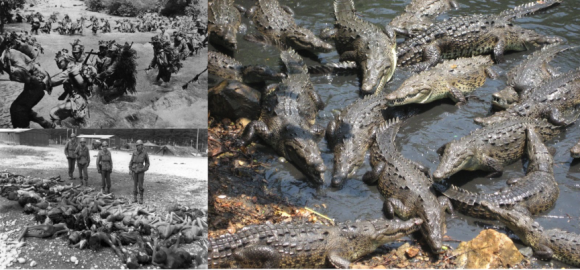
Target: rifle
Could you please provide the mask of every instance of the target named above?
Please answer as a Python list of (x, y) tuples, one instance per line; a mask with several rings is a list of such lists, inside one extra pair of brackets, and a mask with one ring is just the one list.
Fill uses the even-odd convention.
[(181, 87), (183, 88), (181, 89), (187, 89), (189, 84), (190, 83), (191, 83), (198, 80), (200, 75), (204, 73), (204, 72), (208, 70), (208, 68), (207, 68), (200, 73), (196, 75), (193, 79), (189, 81)]
[(96, 54), (98, 53), (93, 53), (93, 49), (91, 49), (91, 50), (88, 54), (83, 63), (83, 67), (84, 66), (87, 64), (88, 60), (92, 54)]

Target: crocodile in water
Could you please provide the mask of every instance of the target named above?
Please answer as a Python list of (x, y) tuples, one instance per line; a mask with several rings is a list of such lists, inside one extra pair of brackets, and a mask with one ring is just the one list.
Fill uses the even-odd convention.
[(241, 24), (241, 16), (239, 10), (234, 7), (234, 0), (214, 0), (208, 3), (208, 22), (209, 42), (215, 45), (220, 46), (231, 51), (236, 50), (237, 48), (237, 33)]
[(286, 77), (285, 73), (277, 72), (266, 66), (254, 65), (244, 65), (238, 61), (231, 57), (221, 53), (213, 51), (208, 51), (208, 66), (209, 74), (223, 78), (235, 80), (246, 83), (260, 83), (269, 80), (279, 80)]
[(456, 9), (458, 5), (455, 0), (413, 0), (410, 4), (405, 7), (405, 13), (402, 14), (394, 18), (389, 24), (397, 33), (403, 35), (411, 37), (416, 35), (426, 30), (433, 22), (432, 20), (441, 14), (451, 9)]

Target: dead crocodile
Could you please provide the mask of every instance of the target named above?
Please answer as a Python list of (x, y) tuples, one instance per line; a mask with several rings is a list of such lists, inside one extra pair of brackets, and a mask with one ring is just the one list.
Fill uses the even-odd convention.
[(549, 140), (560, 132), (561, 127), (555, 126), (543, 119), (537, 119), (522, 117), (513, 117), (503, 122), (495, 123), (490, 125), (476, 130), (458, 140), (446, 144), (437, 151), (442, 155), (441, 161), (433, 176), (436, 180), (446, 178), (461, 170), (466, 170), (471, 171), (480, 170), (491, 171), (497, 176), (501, 175), (504, 166), (513, 163), (523, 155), (527, 139), (526, 129), (534, 129), (540, 136), (543, 141)]
[(494, 204), (485, 201), (481, 204), (488, 211), (496, 215), (496, 217), (512, 231), (513, 231), (524, 244), (532, 248), (536, 257), (545, 260), (555, 259), (574, 266), (580, 266), (580, 235), (558, 229), (554, 229), (546, 230), (534, 220), (526, 209), (521, 207), (516, 207), (512, 210), (503, 209)]
[(325, 34), (333, 39), (340, 57), (340, 61), (355, 61), (361, 72), (361, 93), (366, 94), (371, 94), (381, 91), (385, 85), (392, 77), (396, 67), (397, 58), (396, 55), (396, 39), (394, 31), (389, 27), (383, 29), (362, 19), (356, 15), (353, 0), (335, 0), (334, 4), (335, 18), (335, 29), (329, 31)]
[(523, 51), (527, 49), (524, 43), (545, 44), (560, 42), (561, 38), (543, 36), (532, 30), (528, 30), (512, 24), (512, 20), (552, 6), (558, 3), (562, 0), (547, 0), (545, 1), (528, 3), (502, 12), (496, 15), (473, 15), (450, 18), (444, 21), (435, 23), (422, 33), (402, 43), (397, 50), (398, 66), (410, 66), (413, 71), (422, 71), (437, 64), (440, 59), (451, 59), (492, 53), (495, 62), (503, 62), (503, 55), (505, 51)]
[(465, 103), (466, 100), (465, 96), (484, 84), (487, 77), (495, 78), (496, 76), (494, 71), (489, 68), (494, 64), (489, 56), (477, 56), (470, 58), (461, 58), (453, 60), (447, 60), (430, 69), (411, 76), (396, 90), (386, 95), (389, 106), (397, 106), (414, 103), (424, 104), (448, 97), (458, 104)]
[(208, 264), (210, 268), (326, 268), (333, 266), (337, 268), (349, 268), (352, 261), (372, 252), (380, 246), (405, 236), (418, 230), (423, 220), (414, 218), (407, 221), (371, 220), (339, 223), (334, 226), (315, 224), (276, 224), (254, 225), (246, 227), (234, 234), (223, 235), (209, 240), (209, 249)]
[(216, 45), (232, 51), (237, 49), (237, 35), (241, 22), (241, 16), (239, 10), (234, 5), (234, 0), (213, 0), (208, 3), (208, 23), (209, 41), (212, 45)]
[(246, 83), (261, 83), (267, 80), (274, 80), (278, 81), (287, 76), (283, 73), (274, 71), (274, 70), (268, 67), (259, 65), (244, 65), (238, 61), (231, 57), (221, 53), (213, 51), (208, 51), (208, 66), (209, 74), (225, 79), (235, 80)]
[(378, 189), (385, 198), (383, 210), (392, 219), (395, 215), (403, 219), (414, 217), (420, 218), (424, 221), (421, 227), (421, 233), (434, 253), (438, 254), (445, 252), (442, 248), (442, 239), (445, 232), (445, 210), (452, 212), (451, 202), (444, 196), (438, 198), (433, 187), (433, 180), (426, 175), (427, 169), (413, 161), (407, 159), (396, 149), (395, 138), (401, 123), (398, 119), (385, 122), (378, 127), (375, 133), (375, 140), (371, 148), (371, 158), (372, 170), (364, 174), (363, 181), (369, 185), (378, 181)]
[(510, 70), (507, 74), (507, 86), (502, 90), (497, 92), (492, 95), (492, 104), (495, 109), (501, 110), (506, 109), (520, 100), (520, 96), (526, 96), (529, 90), (542, 84), (543, 82), (559, 75), (556, 68), (550, 66), (549, 62), (559, 53), (572, 48), (573, 47), (562, 47), (559, 43), (546, 46), (530, 55), (519, 64)]
[(248, 17), (252, 20), (262, 35), (246, 35), (245, 39), (250, 41), (268, 44), (277, 46), (282, 49), (292, 48), (296, 50), (305, 50), (313, 52), (329, 52), (334, 48), (316, 36), (308, 29), (296, 25), (290, 9), (286, 6), (282, 7), (277, 0), (257, 0), (255, 6), (249, 9), (247, 13)]
[(507, 180), (508, 187), (502, 189), (494, 193), (475, 193), (452, 185), (448, 190), (441, 192), (452, 201), (456, 210), (471, 216), (479, 218), (494, 219), (495, 215), (484, 208), (481, 204), (482, 200), (503, 208), (511, 208), (517, 205), (524, 207), (533, 215), (550, 210), (556, 202), (559, 195), (559, 187), (554, 177), (553, 168), (553, 158), (542, 141), (541, 136), (533, 129), (529, 128), (526, 132), (528, 142), (526, 147), (529, 163), (525, 177)]
[(426, 30), (433, 22), (436, 17), (445, 12), (452, 9), (457, 9), (458, 5), (455, 0), (413, 0), (410, 4), (405, 7), (405, 13), (402, 14), (394, 18), (389, 24), (398, 34), (412, 37)]

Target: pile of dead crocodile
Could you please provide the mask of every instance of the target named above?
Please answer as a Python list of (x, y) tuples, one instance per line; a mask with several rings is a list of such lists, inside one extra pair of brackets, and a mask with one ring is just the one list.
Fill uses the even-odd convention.
[(0, 196), (17, 201), (23, 208), (24, 213), (34, 215), (34, 219), (39, 225), (27, 227), (23, 230), (19, 238), (20, 242), (26, 237), (50, 238), (62, 236), (68, 239), (69, 246), (81, 249), (89, 248), (96, 251), (103, 247), (111, 247), (125, 265), (132, 269), (151, 264), (167, 268), (187, 268), (196, 266), (202, 263), (206, 253), (192, 254), (178, 246), (181, 244), (197, 243), (207, 251), (207, 241), (203, 235), (207, 228), (207, 212), (178, 205), (169, 206), (165, 217), (152, 207), (132, 204), (126, 198), (117, 198), (113, 195), (96, 192), (91, 188), (62, 184), (59, 176), (48, 179), (37, 179), (2, 171), (0, 175)]
[[(318, 143), (324, 136), (335, 156), (331, 185), (340, 189), (364, 162), (366, 153), (370, 150), (372, 170), (364, 174), (363, 182), (376, 185), (385, 199), (383, 210), (390, 221), (364, 221), (339, 224), (335, 226), (285, 224), (251, 226), (233, 235), (226, 235), (210, 240), (209, 267), (324, 267), (326, 262), (337, 267), (348, 267), (351, 260), (373, 251), (379, 245), (419, 229), (434, 254), (444, 253), (442, 241), (445, 225), (445, 211), (457, 210), (471, 216), (502, 221), (542, 259), (554, 258), (576, 266), (580, 266), (580, 235), (556, 230), (544, 231), (530, 216), (550, 210), (559, 196), (558, 184), (554, 178), (552, 156), (544, 144), (578, 119), (580, 99), (580, 69), (561, 74), (548, 64), (556, 55), (572, 48), (562, 45), (562, 38), (542, 35), (514, 24), (516, 19), (559, 4), (561, 0), (544, 0), (517, 6), (497, 14), (456, 16), (443, 21), (432, 21), (436, 16), (458, 5), (450, 0), (414, 1), (385, 28), (367, 22), (357, 14), (353, 0), (334, 0), (335, 29), (324, 29), (319, 37), (294, 22), (292, 9), (279, 4), (277, 0), (257, 0), (256, 5), (247, 11), (230, 0), (213, 0), (209, 6), (210, 44), (225, 53), (209, 51), (208, 66), (210, 74), (222, 81), (208, 91), (211, 117), (250, 120), (236, 144), (246, 146), (259, 139), (295, 166), (315, 185), (323, 185), (325, 169)], [(470, 93), (484, 84), (487, 78), (496, 78), (492, 65), (502, 62), (505, 51), (527, 51), (526, 43), (544, 46), (507, 73), (507, 88), (493, 95), (493, 107), (500, 111), (488, 117), (474, 119), (483, 127), (460, 139), (450, 142), (439, 148), (441, 162), (432, 176), (424, 166), (406, 158), (396, 149), (395, 138), (399, 128), (406, 120), (393, 119), (385, 121), (382, 111), (409, 104), (423, 104), (450, 97), (458, 106), (465, 103)], [(325, 128), (316, 121), (316, 116), (325, 106), (310, 80), (310, 75), (342, 70), (359, 71), (362, 98), (345, 107)], [(508, 187), (491, 194), (475, 193), (445, 183), (445, 179), (461, 170), (485, 170), (498, 177), (505, 167), (526, 155), (529, 161), (525, 177), (508, 180)], [(245, 13), (260, 33), (256, 35), (245, 35), (244, 40), (275, 46), (280, 49), (281, 71), (265, 66), (245, 65), (231, 57), (237, 48), (236, 35), (241, 24), (241, 13)], [(342, 62), (308, 67), (296, 51), (327, 52), (333, 48), (322, 39), (333, 40)], [(395, 91), (384, 94), (383, 89), (394, 74), (397, 66), (414, 73)], [(407, 37), (401, 44), (396, 43), (396, 32)], [(574, 157), (580, 156), (580, 143), (571, 150)]]

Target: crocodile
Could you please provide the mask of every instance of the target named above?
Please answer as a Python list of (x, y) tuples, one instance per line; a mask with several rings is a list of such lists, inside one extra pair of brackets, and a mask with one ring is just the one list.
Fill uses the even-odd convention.
[(261, 34), (255, 35), (246, 35), (244, 38), (249, 41), (268, 44), (275, 45), (284, 50), (288, 49), (289, 46), (297, 50), (305, 50), (316, 53), (319, 52), (329, 52), (333, 49), (332, 45), (322, 40), (313, 34), (310, 30), (296, 25), (293, 16), (293, 12), (286, 6), (282, 7), (277, 0), (257, 0), (255, 6), (251, 7), (246, 13), (253, 22)]
[(386, 121), (378, 127), (375, 133), (376, 139), (370, 149), (372, 170), (365, 173), (362, 180), (369, 185), (378, 182), (378, 188), (381, 194), (386, 198), (383, 209), (388, 217), (392, 218), (396, 215), (402, 219), (408, 219), (412, 217), (418, 217), (424, 221), (420, 229), (421, 233), (434, 253), (439, 254), (445, 252), (442, 248), (442, 238), (445, 231), (445, 209), (452, 213), (452, 207), (450, 202), (445, 196), (437, 197), (433, 185), (433, 180), (426, 174), (427, 170), (423, 166), (405, 158), (395, 147), (395, 138), (401, 123), (398, 118), (396, 120)]
[(461, 212), (471, 216), (479, 218), (494, 219), (496, 215), (487, 211), (482, 207), (481, 202), (486, 201), (502, 208), (511, 208), (517, 205), (524, 207), (533, 215), (550, 210), (556, 202), (559, 195), (559, 187), (554, 177), (553, 168), (553, 158), (537, 132), (533, 129), (527, 129), (526, 133), (528, 141), (526, 148), (527, 155), (529, 159), (529, 164), (525, 176), (521, 178), (515, 178), (507, 180), (508, 186), (494, 193), (474, 193), (452, 185), (449, 189), (441, 192), (452, 201), (455, 208)]
[(494, 15), (474, 15), (455, 17), (433, 24), (422, 33), (403, 42), (397, 49), (398, 65), (403, 67), (408, 66), (415, 71), (421, 71), (433, 66), (441, 59), (451, 59), (459, 57), (468, 57), (492, 53), (494, 60), (498, 63), (504, 62), (503, 55), (505, 51), (523, 51), (527, 50), (525, 43), (542, 44), (549, 44), (562, 41), (560, 37), (553, 37), (543, 36), (533, 31), (512, 24), (512, 20), (552, 6), (561, 2), (561, 0), (545, 0), (521, 5)]
[(574, 158), (580, 158), (580, 140), (578, 143), (573, 146), (570, 150), (571, 156)]
[(361, 85), (360, 90), (362, 94), (370, 94), (381, 91), (385, 85), (392, 77), (396, 67), (397, 58), (396, 53), (396, 36), (393, 29), (387, 26), (384, 29), (361, 19), (356, 14), (353, 0), (335, 0), (334, 4), (335, 18), (335, 28), (327, 31), (325, 35), (334, 40), (338, 52), (340, 56), (340, 61), (355, 61), (361, 73)]
[(389, 24), (396, 32), (398, 34), (411, 37), (416, 35), (426, 30), (433, 22), (432, 20), (441, 14), (452, 9), (457, 9), (458, 5), (455, 0), (413, 0), (410, 4), (405, 7), (405, 13), (402, 14), (394, 18)]
[(580, 235), (558, 229), (553, 229), (545, 230), (540, 224), (533, 220), (529, 212), (524, 208), (515, 206), (514, 209), (503, 209), (492, 203), (486, 201), (482, 201), (482, 206), (488, 211), (496, 215), (496, 217), (512, 231), (516, 234), (521, 241), (532, 248), (536, 257), (545, 260), (555, 259), (564, 263), (575, 266), (580, 266)]
[(559, 53), (570, 49), (573, 47), (563, 47), (558, 43), (546, 46), (530, 55), (519, 64), (510, 70), (507, 74), (507, 87), (500, 91), (492, 94), (492, 104), (495, 109), (500, 110), (506, 109), (520, 100), (519, 95), (525, 96), (529, 90), (540, 85), (545, 81), (551, 78), (559, 75), (558, 70), (548, 63)]
[(302, 171), (309, 180), (319, 185), (324, 183), (324, 173), (326, 169), (317, 143), (322, 137), (324, 129), (314, 123), (316, 114), (321, 108), (320, 103), (315, 102), (312, 97), (318, 95), (314, 91), (307, 72), (307, 67), (303, 63), (301, 58), (292, 50), (281, 52), (281, 58), (288, 71), (288, 76), (277, 86), (268, 88), (262, 96), (262, 107), (259, 119), (251, 122), (246, 126), (241, 137), (237, 144), (246, 146), (258, 137), (273, 148), (279, 155), (284, 157)]
[(387, 108), (387, 103), (383, 93), (382, 94), (369, 95), (357, 100), (342, 110), (341, 113), (328, 123), (326, 131), (326, 137), (329, 148), (333, 150), (334, 154), (334, 164), (331, 185), (335, 187), (342, 187), (346, 178), (352, 176), (364, 162), (366, 152), (371, 145), (375, 129), (383, 120), (382, 110)]
[(484, 84), (487, 77), (496, 78), (495, 72), (490, 68), (493, 64), (492, 59), (488, 56), (477, 56), (470, 58), (462, 58), (451, 60), (447, 60), (430, 69), (411, 76), (396, 90), (386, 95), (388, 101), (390, 106), (397, 106), (414, 103), (424, 104), (448, 97), (460, 105), (466, 102), (465, 96)]
[(334, 225), (287, 223), (289, 224), (269, 224), (248, 226), (233, 234), (226, 234), (209, 240), (209, 246), (208, 267), (213, 268), (327, 268), (333, 266), (337, 268), (349, 268), (350, 262), (374, 251), (378, 247), (405, 236), (418, 230), (423, 221), (415, 218), (407, 221), (391, 220), (348, 221)]
[(544, 119), (538, 119), (522, 117), (514, 117), (503, 122), (495, 123), (485, 127), (476, 130), (458, 140), (455, 140), (446, 144), (436, 151), (442, 155), (441, 161), (433, 176), (436, 180), (446, 178), (461, 170), (465, 170), (472, 171), (479, 170), (492, 171), (494, 176), (500, 176), (503, 170), (503, 166), (514, 162), (522, 156), (524, 152), (527, 139), (526, 132), (527, 129), (535, 129), (539, 134), (543, 141), (549, 140), (560, 132), (561, 127), (552, 125)]
[(562, 75), (546, 81), (541, 85), (530, 90), (523, 96), (520, 102), (505, 110), (497, 112), (489, 117), (478, 117), (473, 120), (477, 123), (483, 126), (499, 122), (518, 116), (536, 118), (545, 118), (555, 125), (565, 125), (572, 124), (562, 115), (573, 110), (580, 102), (580, 68), (570, 71)]
[(234, 120), (241, 118), (246, 118), (250, 120), (258, 119), (260, 112), (260, 105), (261, 93), (257, 90), (241, 82), (234, 80), (225, 80), (208, 90), (208, 105), (212, 116), (216, 116), (225, 117)]
[(208, 66), (209, 74), (223, 78), (235, 80), (246, 83), (259, 83), (268, 80), (279, 80), (286, 77), (285, 73), (277, 72), (268, 67), (259, 65), (244, 65), (233, 58), (219, 52), (212, 51), (208, 51)]
[(237, 49), (237, 35), (241, 22), (241, 15), (238, 9), (234, 5), (234, 0), (214, 0), (208, 3), (208, 22), (209, 42), (215, 45), (222, 47), (228, 50), (233, 51)]

